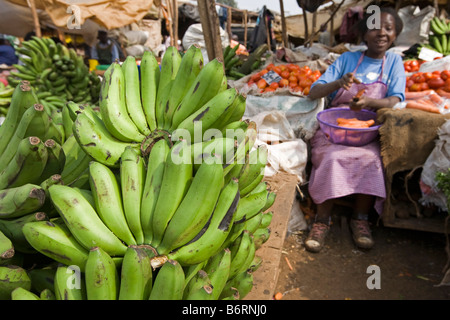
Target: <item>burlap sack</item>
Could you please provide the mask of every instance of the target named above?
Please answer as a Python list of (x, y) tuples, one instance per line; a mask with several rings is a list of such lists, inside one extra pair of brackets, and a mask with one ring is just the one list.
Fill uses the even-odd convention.
[(384, 212), (388, 213), (391, 208), (391, 187), (394, 175), (398, 172), (412, 170), (423, 165), (435, 146), (435, 141), (438, 137), (438, 128), (448, 119), (450, 119), (450, 114), (444, 115), (429, 113), (420, 110), (410, 109), (398, 109), (396, 110), (387, 108), (378, 110), (377, 115), (377, 119), (382, 125), (379, 130), (380, 136), (381, 154), (386, 176), (386, 199), (384, 207)]

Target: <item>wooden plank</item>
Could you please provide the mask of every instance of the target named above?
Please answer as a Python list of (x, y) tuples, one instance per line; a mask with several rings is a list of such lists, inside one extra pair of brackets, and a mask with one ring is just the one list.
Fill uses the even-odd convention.
[(254, 285), (252, 291), (243, 300), (271, 300), (273, 296), (278, 279), (280, 262), (292, 206), (295, 200), (297, 180), (295, 175), (281, 172), (272, 177), (265, 178), (272, 191), (276, 191), (277, 195), (275, 202), (269, 210), (273, 212), (273, 217), (270, 226), (271, 232), (269, 240), (260, 247), (255, 253), (262, 258), (262, 264), (254, 274)]

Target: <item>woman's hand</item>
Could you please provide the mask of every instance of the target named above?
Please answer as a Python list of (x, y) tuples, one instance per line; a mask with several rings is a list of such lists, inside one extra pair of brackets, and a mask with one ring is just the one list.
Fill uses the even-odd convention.
[(360, 82), (355, 78), (354, 79), (353, 73), (349, 72), (350, 73), (346, 73), (342, 78), (338, 80), (340, 88), (342, 88), (346, 90), (349, 90), (354, 82), (356, 83)]
[(361, 109), (368, 108), (371, 104), (373, 100), (373, 99), (370, 98), (363, 95), (357, 100), (351, 100), (350, 104), (349, 105), (350, 109), (354, 111), (360, 111)]

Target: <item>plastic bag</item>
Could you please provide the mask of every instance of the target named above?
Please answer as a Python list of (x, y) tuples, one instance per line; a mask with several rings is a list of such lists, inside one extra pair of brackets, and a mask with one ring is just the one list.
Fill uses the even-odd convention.
[(445, 114), (450, 113), (450, 99), (445, 98), (436, 93), (434, 90), (428, 90), (425, 92), (416, 92), (406, 93), (406, 100), (399, 102), (395, 105), (394, 105), (393, 109), (401, 109), (410, 107), (409, 103), (412, 102), (422, 104), (425, 106), (432, 107), (436, 108), (436, 113)]
[(423, 205), (434, 204), (444, 211), (447, 211), (447, 199), (443, 192), (437, 188), (436, 173), (440, 171), (447, 171), (450, 166), (450, 120), (448, 120), (438, 129), (438, 139), (436, 140), (436, 144), (433, 150), (428, 157), (423, 166), (419, 183), (422, 194), (422, 198), (418, 201)]

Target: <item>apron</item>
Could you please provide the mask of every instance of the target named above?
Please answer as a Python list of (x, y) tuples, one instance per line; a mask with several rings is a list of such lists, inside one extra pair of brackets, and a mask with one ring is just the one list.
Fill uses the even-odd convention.
[[(317, 205), (327, 200), (338, 198), (357, 193), (368, 194), (376, 197), (375, 210), (380, 214), (382, 213), (384, 200), (386, 196), (384, 173), (380, 153), (380, 142), (376, 140), (364, 146), (357, 147), (334, 144), (329, 141), (322, 130), (318, 129), (311, 140), (311, 157), (312, 167), (308, 187), (311, 197)], [(331, 103), (331, 107), (348, 107), (350, 101), (359, 90), (365, 89), (365, 95), (372, 98), (379, 99), (385, 98), (387, 87), (381, 80), (383, 74), (385, 57), (382, 64), (381, 72), (377, 81), (369, 84), (359, 84), (353, 83), (349, 90), (339, 89), (335, 97)], [(363, 53), (352, 73), (355, 74), (364, 57)]]
[[(377, 81), (369, 84), (359, 83), (361, 84), (353, 83), (350, 89), (346, 90), (342, 88), (339, 89), (335, 97), (331, 103), (331, 107), (339, 107), (348, 106), (354, 95), (356, 95), (359, 90), (365, 89), (365, 95), (371, 98), (377, 99), (381, 99), (385, 97), (387, 92), (387, 86), (382, 82), (382, 78), (384, 69), (385, 59), (386, 59), (384, 55), (381, 70), (381, 71)], [(355, 68), (352, 73), (354, 75), (362, 62), (364, 58), (365, 54), (363, 53), (360, 58)]]

